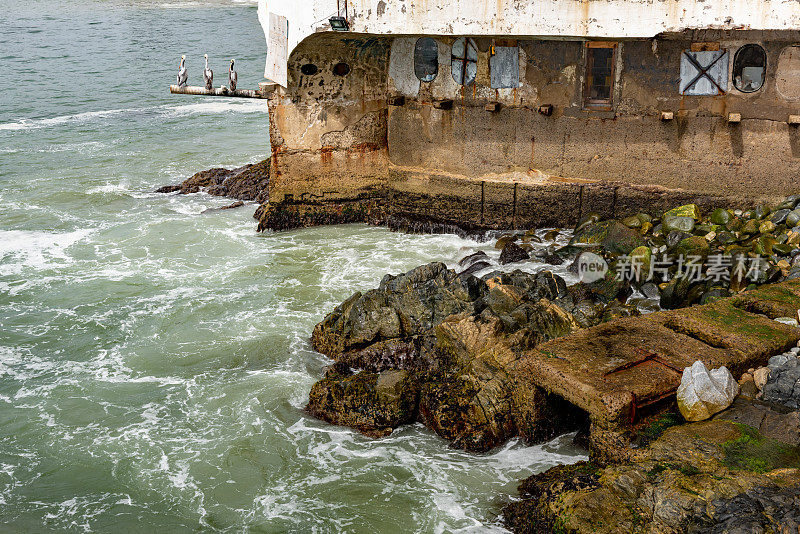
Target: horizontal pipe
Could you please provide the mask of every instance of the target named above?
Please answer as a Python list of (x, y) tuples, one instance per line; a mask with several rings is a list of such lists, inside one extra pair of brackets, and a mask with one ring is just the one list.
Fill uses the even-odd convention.
[(169, 87), (172, 94), (185, 94), (190, 95), (213, 96), (264, 99), (268, 96), (256, 90), (247, 89), (231, 91), (223, 87), (208, 90), (204, 87), (194, 86), (185, 86), (181, 87), (173, 84)]

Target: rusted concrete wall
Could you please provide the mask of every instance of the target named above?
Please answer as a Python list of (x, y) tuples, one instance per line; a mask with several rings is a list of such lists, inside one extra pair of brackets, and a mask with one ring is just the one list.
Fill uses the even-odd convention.
[[(451, 76), (451, 37), (438, 37), (438, 76), (427, 84), (414, 75), (414, 49), (418, 37), (379, 38), (323, 35), (304, 41), (289, 60), (290, 89), (278, 89), (269, 101), (274, 161), (270, 199), (321, 206), (382, 197), (387, 214), (480, 228), (570, 223), (591, 210), (612, 216), (642, 209), (656, 210), (674, 199), (693, 199), (710, 206), (733, 201), (740, 204), (794, 193), (800, 165), (800, 131), (787, 123), (788, 116), (800, 112), (800, 89), (793, 93), (793, 82), (800, 79), (800, 52), (794, 55), (794, 33), (704, 30), (662, 35), (656, 39), (620, 41), (617, 45), (611, 110), (587, 110), (584, 105), (586, 42), (478, 38), (477, 76), (474, 86), (460, 86)], [(730, 50), (730, 57), (742, 44), (759, 43), (767, 53), (766, 84), (756, 93), (740, 93), (728, 79), (728, 93), (718, 96), (680, 96), (679, 91), (681, 54), (697, 44)], [(490, 87), (492, 46), (519, 46), (519, 87), (500, 89)], [(334, 65), (341, 62), (349, 64), (352, 72), (342, 77), (332, 73)], [(311, 64), (320, 72), (304, 76), (302, 67)], [(550, 116), (537, 112), (541, 105), (553, 106)], [(741, 114), (741, 122), (729, 123), (730, 113)], [(672, 112), (674, 120), (662, 121), (662, 112)]]
[[(366, 38), (342, 39), (322, 35), (318, 42), (305, 44), (296, 49), (289, 62), (289, 90), (278, 88), (269, 99), (270, 133), (273, 161), (269, 198), (280, 200), (290, 198), (300, 201), (315, 199), (346, 199), (382, 196), (388, 172), (386, 81), (389, 47), (386, 40)], [(313, 65), (314, 72), (303, 73), (303, 65)], [(336, 65), (347, 65), (347, 71), (336, 71)]]

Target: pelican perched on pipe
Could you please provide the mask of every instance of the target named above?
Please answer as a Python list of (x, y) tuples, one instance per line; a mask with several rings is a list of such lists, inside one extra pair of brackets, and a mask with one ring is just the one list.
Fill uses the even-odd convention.
[(186, 56), (182, 54), (181, 60), (179, 66), (179, 71), (177, 77), (177, 83), (179, 87), (186, 87), (188, 79), (188, 72), (186, 68), (185, 62)]
[(205, 88), (208, 90), (212, 90), (213, 86), (213, 70), (209, 68), (208, 61), (208, 55), (206, 54), (204, 55), (205, 61), (205, 67), (203, 73), (205, 84)]
[(238, 73), (234, 70), (234, 66), (235, 60), (231, 59), (230, 63), (229, 72), (229, 90), (235, 93), (238, 80)]

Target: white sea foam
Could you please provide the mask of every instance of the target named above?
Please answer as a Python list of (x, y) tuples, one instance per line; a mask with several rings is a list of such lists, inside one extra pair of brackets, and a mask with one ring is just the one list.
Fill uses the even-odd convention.
[(127, 108), (93, 111), (40, 119), (20, 119), (14, 122), (0, 123), (0, 131), (8, 131), (38, 129), (73, 124), (96, 123), (102, 123), (110, 119), (128, 115), (135, 116), (156, 115), (156, 118), (173, 118), (199, 114), (208, 115), (227, 113), (267, 113), (265, 101), (256, 100), (238, 101), (226, 101), (204, 102), (179, 105), (165, 105), (143, 108)]
[(86, 191), (87, 194), (110, 193), (128, 193), (130, 185), (127, 180), (116, 184), (108, 183), (104, 185), (91, 188)]
[[(63, 266), (74, 262), (73, 258), (68, 254), (67, 249), (92, 234), (95, 230), (83, 229), (65, 233), (13, 230), (0, 230), (0, 275), (6, 275), (20, 272), (23, 267), (39, 269)], [(11, 263), (7, 261), (9, 257), (14, 257), (15, 261)]]
[(266, 102), (259, 100), (245, 100), (241, 101), (233, 100), (222, 100), (218, 101), (213, 101), (171, 106), (166, 106), (160, 109), (165, 117), (178, 117), (196, 114), (216, 114), (233, 112), (244, 113), (266, 113), (267, 109)]

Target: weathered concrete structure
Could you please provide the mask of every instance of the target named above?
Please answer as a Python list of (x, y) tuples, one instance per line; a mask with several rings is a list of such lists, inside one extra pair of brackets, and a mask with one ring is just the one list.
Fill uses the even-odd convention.
[(669, 204), (692, 200), (704, 206), (785, 196), (793, 188), (800, 165), (800, 4), (767, 0), (742, 2), (658, 0), (552, 0), (541, 2), (451, 0), (395, 2), (360, 0), (339, 11), (349, 24), (349, 32), (333, 32), (327, 19), (340, 7), (330, 0), (261, 2), (260, 12), (271, 47), (266, 76), (275, 81), (268, 104), (273, 161), (268, 208), (262, 211), (261, 228), (283, 228), (314, 223), (364, 220), (421, 221), (480, 228), (501, 228), (572, 223), (591, 210), (608, 218), (643, 209), (657, 211)]

